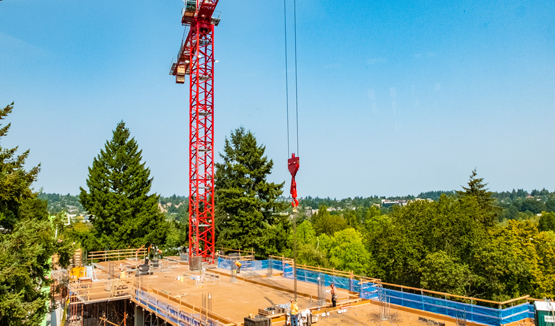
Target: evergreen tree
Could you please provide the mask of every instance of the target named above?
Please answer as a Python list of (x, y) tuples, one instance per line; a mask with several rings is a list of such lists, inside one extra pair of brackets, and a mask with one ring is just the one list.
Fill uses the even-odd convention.
[(278, 201), (278, 197), (283, 193), (282, 188), (284, 184), (271, 183), (266, 180), (273, 167), (273, 161), (264, 156), (265, 146), (259, 146), (253, 134), (241, 127), (231, 133), (231, 137), (225, 139), (224, 154), (220, 154), (224, 162), (216, 165), (216, 178), (215, 182), (216, 190), (215, 198), (216, 208), (216, 233), (218, 246), (236, 249), (254, 249), (258, 257), (266, 257), (271, 254), (279, 254), (285, 249), (290, 223), (287, 216), (277, 214), (286, 208), (286, 204)]
[(483, 182), (484, 178), (478, 178), (477, 175), (476, 168), (472, 172), (468, 183), (468, 187), (463, 187), (463, 191), (456, 191), (457, 195), (462, 197), (467, 196), (474, 196), (477, 200), (480, 206), (486, 214), (478, 221), (486, 226), (490, 227), (494, 225), (501, 211), (501, 209), (495, 205), (495, 199), (493, 196), (493, 192), (491, 192), (486, 188), (487, 184)]
[(130, 133), (124, 122), (120, 122), (113, 134), (112, 140), (106, 142), (105, 147), (94, 160), (86, 181), (89, 191), (80, 187), (80, 201), (91, 216), (91, 222), (94, 227), (94, 233), (98, 242), (95, 249), (110, 249), (137, 248), (151, 243), (161, 245), (165, 243), (167, 231), (167, 224), (158, 206), (159, 195), (150, 193), (152, 182), (150, 171), (142, 161), (142, 152), (134, 138), (130, 138)]
[[(15, 155), (18, 147), (9, 149), (0, 147), (0, 325), (38, 325), (44, 319), (47, 309), (48, 294), (39, 289), (49, 286), (50, 282), (47, 278), (47, 273), (51, 270), (50, 258), (57, 251), (58, 243), (54, 241), (54, 233), (49, 220), (46, 203), (38, 198), (31, 186), (36, 179), (40, 169), (40, 165), (25, 172), (24, 165), (29, 154), (28, 150), (19, 156)], [(0, 120), (4, 119), (13, 110), (13, 103), (0, 110)], [(6, 136), (11, 125), (8, 124), (0, 129), (0, 137)]]

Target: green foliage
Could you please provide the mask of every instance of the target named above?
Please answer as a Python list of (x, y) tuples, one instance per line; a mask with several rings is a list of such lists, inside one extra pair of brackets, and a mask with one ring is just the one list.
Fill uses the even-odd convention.
[(176, 196), (175, 194), (169, 197), (160, 197), (159, 200), (160, 205), (168, 220), (173, 220), (180, 221), (184, 219), (188, 220), (188, 198), (184, 196)]
[(458, 263), (456, 259), (443, 251), (437, 251), (426, 256), (421, 263), (420, 273), (422, 273), (421, 282), (421, 287), (458, 295), (467, 296), (470, 294), (470, 289), (476, 278), (469, 269), (468, 265), (464, 264)]
[(331, 236), (337, 232), (342, 230), (347, 227), (347, 223), (343, 217), (339, 215), (331, 215), (326, 206), (320, 206), (317, 214), (312, 217), (313, 225), (317, 235), (324, 234)]
[[(28, 150), (20, 155), (16, 155), (17, 148), (0, 148), (0, 325), (39, 325), (47, 311), (48, 294), (40, 289), (49, 285), (50, 281), (46, 277), (51, 268), (50, 257), (58, 250), (53, 238), (54, 234), (48, 215), (46, 202), (39, 199), (30, 186), (36, 179), (39, 172), (39, 166), (31, 168), (28, 172), (24, 169), (25, 162), (29, 154)], [(0, 120), (4, 120), (13, 109), (13, 103), (0, 110)], [(8, 124), (0, 128), (0, 137), (6, 136), (11, 125)]]
[(542, 214), (539, 221), (539, 225), (538, 227), (540, 231), (555, 231), (555, 213), (551, 212), (542, 212)]
[(67, 267), (70, 263), (70, 261), (76, 249), (71, 236), (70, 227), (66, 227), (65, 223), (65, 212), (59, 212), (54, 218), (52, 222), (55, 234), (54, 236), (56, 247), (57, 245), (58, 263), (63, 267)]
[(479, 221), (486, 226), (490, 227), (494, 225), (501, 210), (494, 204), (495, 200), (493, 197), (493, 193), (486, 189), (487, 184), (483, 183), (484, 178), (477, 178), (477, 173), (475, 168), (471, 174), (470, 179), (468, 183), (468, 187), (463, 187), (463, 191), (456, 191), (457, 194), (462, 197), (475, 197), (482, 209), (486, 214), (482, 215)]
[(286, 247), (290, 223), (287, 215), (278, 214), (286, 208), (286, 204), (277, 199), (283, 192), (283, 184), (270, 183), (266, 180), (273, 167), (273, 161), (264, 156), (265, 147), (258, 144), (253, 134), (241, 127), (232, 132), (230, 138), (225, 138), (224, 154), (220, 154), (224, 162), (216, 164), (216, 178), (215, 182), (216, 190), (215, 198), (216, 206), (216, 227), (217, 245), (234, 249), (248, 249), (253, 248), (260, 258), (282, 253)]
[(159, 245), (164, 245), (166, 239), (167, 227), (163, 216), (158, 207), (158, 194), (149, 194), (152, 183), (150, 176), (150, 171), (142, 161), (142, 151), (138, 149), (138, 145), (134, 138), (130, 138), (130, 133), (123, 122), (119, 122), (111, 140), (106, 142), (105, 147), (95, 159), (89, 170), (87, 182), (88, 191), (80, 187), (80, 200), (83, 206), (91, 215), (91, 221), (94, 227), (94, 234), (98, 241), (94, 248), (86, 249), (114, 249), (135, 248), (152, 243)]
[(483, 247), (474, 254), (474, 271), (480, 278), (478, 286), (487, 293), (489, 298), (496, 300), (504, 300), (528, 294), (534, 297), (549, 297), (553, 295), (553, 277), (555, 276), (552, 265), (555, 258), (554, 247), (549, 234), (539, 232), (536, 225), (530, 221), (509, 221), (507, 227), (497, 228), (491, 231), (490, 241), (484, 243)]
[(66, 231), (68, 238), (72, 239), (75, 243), (80, 244), (81, 248), (87, 250), (93, 249), (98, 246), (98, 243), (95, 236), (94, 229), (91, 223), (87, 221), (77, 221), (70, 223), (72, 224), (66, 227)]
[(426, 199), (431, 199), (435, 201), (439, 200), (439, 198), (443, 195), (448, 195), (446, 196), (454, 195), (455, 193), (455, 191), (429, 191), (427, 192), (423, 192), (418, 195), (417, 198)]
[(188, 221), (184, 223), (181, 221), (172, 220), (168, 222), (169, 226), (168, 234), (167, 239), (167, 249), (165, 253), (167, 255), (171, 254), (172, 255), (177, 255), (180, 251), (180, 249), (188, 244)]
[(370, 255), (363, 244), (361, 234), (353, 228), (349, 228), (335, 233), (332, 239), (331, 248), (329, 252), (329, 260), (334, 267), (341, 270), (352, 271), (356, 274), (361, 275), (365, 275), (374, 268), (371, 263)]
[(79, 201), (79, 196), (74, 196), (70, 194), (64, 195), (52, 193), (40, 193), (37, 198), (47, 201), (48, 205), (48, 210), (50, 214), (57, 214), (64, 211), (73, 214), (84, 215), (85, 211), (80, 202)]
[[(386, 282), (479, 298), (502, 301), (528, 294), (534, 297), (553, 297), (555, 293), (555, 213), (543, 211), (540, 218), (536, 216), (538, 210), (555, 206), (555, 196), (546, 190), (532, 190), (533, 198), (524, 190), (502, 193), (493, 193), (487, 190), (482, 178), (473, 171), (468, 184), (455, 194), (447, 195), (440, 192), (427, 193), (426, 195), (440, 195), (433, 201), (410, 201), (406, 207), (393, 206), (391, 210), (373, 206), (363, 207), (350, 206), (353, 200), (327, 200), (334, 208), (331, 213), (321, 204), (318, 213), (298, 226), (298, 260), (302, 263), (331, 267), (379, 278)], [(495, 223), (498, 217), (502, 219), (502, 223)]]
[(530, 198), (523, 200), (519, 210), (522, 212), (526, 212), (528, 211), (534, 214), (538, 214), (547, 209), (546, 205), (544, 203), (537, 199), (531, 198)]
[(297, 241), (302, 244), (314, 244), (316, 240), (316, 233), (310, 222), (306, 220), (307, 221), (303, 221), (300, 225), (298, 225), (296, 230), (297, 236)]

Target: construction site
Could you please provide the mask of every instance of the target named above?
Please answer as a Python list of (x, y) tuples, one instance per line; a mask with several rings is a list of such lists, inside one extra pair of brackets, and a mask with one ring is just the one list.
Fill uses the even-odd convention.
[[(57, 269), (52, 272), (53, 287), (62, 288), (56, 320), (56, 325), (83, 326), (94, 325), (135, 326), (172, 325), (176, 326), (219, 325), (312, 325), (427, 325), (438, 326), (491, 325), (532, 325), (538, 310), (533, 304), (538, 300), (525, 296), (502, 302), (473, 298), (386, 283), (378, 279), (356, 275), (352, 272), (301, 265), (290, 258), (271, 256), (264, 260), (256, 260), (253, 252), (215, 247), (214, 210), (214, 29), (220, 22), (220, 16), (215, 10), (219, 0), (186, 0), (181, 16), (181, 23), (185, 28), (185, 35), (169, 71), (179, 85), (189, 80), (189, 227), (187, 251), (179, 256), (162, 257), (158, 251), (146, 248), (89, 252), (86, 258), (75, 261), (71, 270)], [(292, 198), (293, 215), (298, 204), (295, 178), (300, 166), (299, 157), (287, 149), (291, 155), (288, 161), (291, 183), (290, 194)], [(291, 301), (297, 299), (299, 312), (292, 315)], [(554, 308), (552, 304), (546, 309), (549, 318), (555, 318)], [(298, 318), (298, 322), (291, 323), (291, 316)]]
[[(51, 275), (57, 284), (67, 288), (68, 298), (62, 299), (59, 320), (61, 325), (176, 325), (288, 325), (291, 299), (298, 297), (299, 314), (302, 325), (341, 325), (345, 324), (358, 325), (376, 324), (381, 325), (533, 325), (534, 307), (530, 302), (538, 301), (527, 296), (503, 302), (488, 301), (384, 283), (379, 280), (330, 269), (299, 265), (294, 269), (294, 261), (283, 257), (270, 257), (266, 260), (254, 260), (252, 253), (221, 249), (215, 264), (197, 262), (190, 265), (186, 255), (161, 258), (158, 254), (149, 260), (147, 249), (129, 249), (89, 253), (87, 260), (93, 263), (84, 267), (75, 267), (69, 270), (58, 269)], [(337, 306), (332, 306), (330, 289), (331, 283), (336, 286)]]

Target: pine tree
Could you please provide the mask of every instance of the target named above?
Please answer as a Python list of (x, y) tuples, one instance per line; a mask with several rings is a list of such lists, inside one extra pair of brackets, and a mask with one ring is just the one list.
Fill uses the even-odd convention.
[(94, 160), (86, 181), (89, 191), (80, 187), (80, 201), (91, 216), (91, 221), (98, 244), (96, 249), (112, 249), (137, 248), (143, 245), (152, 244), (163, 245), (166, 239), (167, 225), (158, 206), (159, 195), (150, 193), (152, 182), (150, 171), (142, 161), (142, 152), (134, 138), (130, 138), (130, 133), (124, 122), (120, 122), (113, 134), (112, 140), (106, 142), (105, 147)]
[(224, 162), (216, 165), (215, 195), (216, 211), (216, 233), (218, 246), (235, 249), (254, 249), (257, 256), (261, 258), (271, 254), (278, 254), (285, 250), (290, 223), (287, 216), (277, 214), (285, 208), (287, 204), (278, 201), (278, 197), (282, 194), (284, 183), (279, 184), (267, 182), (267, 178), (273, 167), (273, 161), (264, 156), (265, 146), (259, 146), (253, 134), (242, 127), (232, 132), (230, 139), (225, 138), (224, 154), (219, 154)]
[[(46, 202), (37, 198), (37, 193), (30, 187), (36, 179), (40, 169), (40, 165), (25, 171), (24, 165), (29, 153), (29, 149), (19, 156), (15, 155), (18, 147), (9, 149), (0, 147), (0, 325), (39, 325), (45, 316), (47, 309), (48, 294), (39, 289), (49, 286), (50, 282), (47, 278), (47, 273), (51, 270), (50, 258), (57, 250), (57, 243), (53, 240), (54, 235), (48, 215)], [(0, 110), (0, 120), (4, 120), (13, 109), (13, 103)], [(0, 137), (6, 136), (11, 124), (0, 128)]]
[(476, 169), (474, 169), (471, 174), (470, 179), (469, 177), (468, 187), (462, 187), (464, 191), (456, 191), (458, 196), (473, 196), (477, 198), (478, 203), (485, 213), (479, 222), (483, 224), (488, 227), (490, 227), (494, 225), (501, 210), (500, 208), (495, 205), (495, 198), (493, 198), (493, 192), (491, 192), (486, 188), (487, 184), (483, 182), (484, 178), (478, 178), (477, 175)]

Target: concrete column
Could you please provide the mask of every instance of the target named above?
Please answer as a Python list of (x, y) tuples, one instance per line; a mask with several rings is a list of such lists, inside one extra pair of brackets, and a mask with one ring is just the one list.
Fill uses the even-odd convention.
[(139, 305), (135, 305), (134, 314), (134, 326), (144, 326), (144, 311)]

